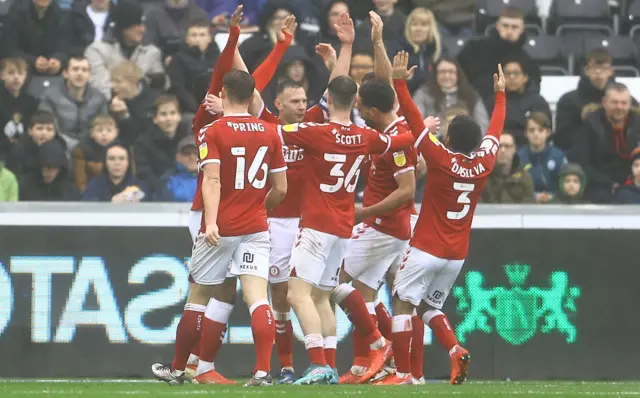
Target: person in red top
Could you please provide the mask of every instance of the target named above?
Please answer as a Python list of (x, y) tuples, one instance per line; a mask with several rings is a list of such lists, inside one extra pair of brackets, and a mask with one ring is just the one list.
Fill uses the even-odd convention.
[[(304, 183), (304, 191), (299, 232), (291, 256), (292, 273), (289, 282), (288, 300), (299, 320), (305, 335), (304, 340), (312, 365), (295, 384), (312, 384), (320, 382), (337, 382), (337, 375), (327, 364), (323, 347), (323, 336), (335, 336), (335, 316), (328, 320), (326, 313), (332, 313), (329, 297), (345, 308), (357, 328), (368, 329), (362, 333), (367, 335), (372, 350), (370, 367), (380, 369), (389, 355), (389, 343), (382, 337), (369, 316), (361, 296), (353, 289), (336, 292), (334, 288), (338, 285), (338, 276), (346, 242), (351, 235), (355, 219), (354, 192), (360, 172), (359, 168), (366, 155), (370, 153), (382, 154), (408, 147), (413, 143), (413, 137), (409, 135), (387, 136), (370, 129), (357, 127), (351, 123), (350, 117), (357, 90), (357, 84), (349, 77), (341, 76), (329, 82), (327, 99), (331, 118), (327, 124), (305, 123), (281, 126), (279, 130), (286, 145), (295, 145), (304, 149), (307, 174)], [(314, 287), (319, 289), (313, 300), (311, 294)], [(319, 313), (323, 313), (322, 322)]]
[[(230, 262), (230, 273), (239, 276), (245, 299), (251, 314), (251, 324), (257, 359), (252, 378), (247, 382), (248, 386), (271, 385), (270, 359), (275, 331), (275, 325), (268, 299), (267, 285), (269, 270), (269, 238), (266, 211), (275, 208), (286, 195), (286, 164), (283, 157), (281, 140), (274, 127), (248, 114), (248, 107), (253, 98), (254, 80), (247, 72), (235, 71), (225, 74), (221, 96), (223, 103), (224, 117), (204, 127), (199, 133), (201, 143), (199, 147), (200, 163), (203, 173), (202, 193), (205, 205), (200, 232), (195, 242), (189, 269), (197, 288), (190, 292), (189, 301), (199, 303), (208, 301), (211, 296), (211, 288), (224, 282)], [(200, 362), (194, 382), (206, 381), (208, 372), (213, 371), (213, 358), (206, 357), (207, 345), (212, 344), (220, 337), (220, 331), (215, 324), (217, 314), (211, 313), (208, 308), (203, 321)], [(166, 368), (163, 376), (175, 378), (175, 374)], [(267, 178), (272, 186), (267, 193)]]
[(494, 75), (495, 106), (487, 134), (483, 137), (479, 126), (468, 117), (458, 115), (451, 123), (443, 138), (444, 144), (432, 133), (437, 131), (439, 119), (427, 118), (423, 124), (419, 111), (411, 99), (405, 80), (413, 72), (407, 70), (408, 56), (404, 51), (395, 56), (393, 71), (395, 88), (413, 134), (417, 137), (415, 145), (425, 158), (428, 170), (427, 183), (417, 225), (403, 263), (398, 271), (393, 289), (393, 301), (392, 340), (397, 369), (397, 373), (378, 382), (384, 385), (411, 384), (410, 349), (412, 333), (411, 313), (417, 307), (420, 315), (439, 341), (449, 352), (452, 365), (450, 384), (460, 384), (466, 380), (470, 354), (459, 345), (452, 328), (446, 316), (440, 311), (463, 264), (468, 252), (470, 230), (474, 211), (486, 182), (494, 167), (499, 146), (499, 138), (503, 129), (506, 108), (505, 83), (501, 65), (498, 65), (498, 73)]

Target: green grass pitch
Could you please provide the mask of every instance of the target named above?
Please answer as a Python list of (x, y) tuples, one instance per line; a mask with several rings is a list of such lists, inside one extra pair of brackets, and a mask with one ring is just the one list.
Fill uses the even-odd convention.
[(452, 397), (464, 398), (469, 397), (581, 397), (589, 396), (618, 397), (640, 396), (640, 382), (560, 382), (552, 381), (530, 382), (470, 382), (460, 386), (451, 386), (443, 382), (434, 382), (421, 386), (406, 386), (384, 387), (367, 385), (355, 386), (278, 386), (258, 388), (245, 388), (241, 386), (207, 386), (186, 384), (178, 387), (170, 387), (163, 383), (147, 381), (91, 380), (0, 380), (0, 397), (81, 397), (85, 398), (130, 397), (192, 397), (196, 398), (218, 396), (241, 398), (256, 398), (319, 397), (323, 398), (357, 396), (368, 398), (388, 398), (413, 396)]

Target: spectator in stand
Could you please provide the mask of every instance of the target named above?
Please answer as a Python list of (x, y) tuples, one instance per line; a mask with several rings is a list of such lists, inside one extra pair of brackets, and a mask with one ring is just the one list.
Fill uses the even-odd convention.
[(142, 44), (145, 31), (144, 18), (142, 6), (137, 2), (130, 0), (120, 0), (118, 4), (112, 12), (113, 28), (102, 40), (93, 42), (86, 50), (85, 54), (91, 66), (92, 73), (91, 84), (102, 92), (109, 99), (111, 95), (111, 82), (109, 78), (110, 70), (128, 59), (141, 69), (143, 75), (153, 87), (167, 87), (160, 50), (152, 44)]
[(477, 0), (412, 0), (414, 7), (423, 7), (432, 11), (435, 15), (439, 23), (439, 27), (446, 35), (456, 37), (468, 37), (474, 35), (473, 26), (476, 15), (476, 10)]
[(39, 159), (40, 169), (20, 177), (20, 201), (72, 201), (79, 200), (80, 194), (72, 183), (69, 177), (69, 166), (63, 145), (56, 140), (52, 140), (43, 144), (39, 147)]
[(336, 33), (335, 26), (339, 21), (342, 14), (351, 12), (350, 11), (348, 3), (344, 0), (332, 0), (327, 3), (322, 16), (321, 29), (321, 34), (318, 42), (323, 43), (330, 44), (335, 50), (339, 54), (341, 46), (341, 42)]
[(364, 76), (368, 73), (374, 72), (374, 66), (373, 49), (365, 49), (363, 45), (363, 47), (354, 49), (351, 60), (350, 66), (349, 75), (358, 85), (362, 84), (362, 80)]
[(165, 59), (177, 53), (182, 43), (184, 43), (185, 35), (190, 22), (194, 20), (207, 20), (207, 14), (197, 5), (195, 0), (165, 0), (161, 3), (150, 7), (146, 15), (146, 19), (145, 23), (146, 29), (146, 40), (161, 49)]
[(463, 107), (479, 126), (483, 132), (487, 130), (489, 123), (489, 116), (482, 100), (473, 88), (453, 57), (444, 56), (437, 60), (434, 66), (434, 73), (429, 77), (429, 81), (418, 89), (412, 98), (424, 116), (437, 116), (442, 119), (447, 110), (453, 107)]
[(145, 130), (153, 117), (154, 113), (154, 103), (158, 97), (158, 93), (150, 88), (142, 79), (142, 71), (132, 61), (125, 61), (114, 68), (111, 72), (111, 77), (113, 89), (113, 96), (108, 107), (110, 112), (118, 122), (119, 136), (121, 141), (128, 145), (133, 145), (139, 133)]
[(190, 134), (187, 124), (181, 124), (181, 114), (178, 99), (172, 95), (162, 95), (155, 101), (155, 113), (153, 117), (153, 124), (140, 135), (134, 146), (137, 176), (140, 180), (146, 180), (154, 191), (157, 186), (158, 180), (174, 166), (175, 158), (179, 141)]
[(79, 143), (72, 151), (72, 167), (74, 184), (80, 192), (84, 192), (88, 182), (93, 178), (102, 174), (105, 148), (118, 138), (118, 131), (116, 122), (109, 114), (100, 114), (93, 118), (91, 125), (90, 136), (81, 139)]
[(419, 66), (407, 82), (410, 92), (413, 93), (424, 83), (431, 77), (434, 64), (441, 58), (443, 50), (441, 43), (441, 37), (438, 29), (438, 25), (432, 12), (423, 8), (416, 8), (408, 16), (401, 43), (401, 49), (409, 52), (409, 66)]
[(39, 161), (39, 147), (47, 142), (55, 140), (61, 143), (66, 152), (66, 143), (63, 138), (58, 135), (56, 131), (55, 118), (50, 112), (40, 110), (35, 112), (29, 120), (28, 129), (28, 134), (23, 134), (18, 141), (13, 147), (7, 158), (6, 165), (20, 180), (22, 175), (34, 172), (39, 172), (41, 167)]
[(553, 197), (549, 203), (556, 204), (580, 204), (587, 203), (583, 198), (587, 182), (587, 178), (584, 171), (580, 165), (573, 163), (569, 163), (561, 167), (559, 172), (558, 187), (557, 194)]
[(548, 141), (551, 134), (551, 123), (547, 115), (541, 112), (534, 112), (527, 118), (525, 134), (528, 144), (519, 149), (518, 154), (521, 162), (532, 177), (534, 184), (534, 196), (535, 202), (540, 204), (547, 203), (552, 199), (556, 191), (559, 171), (562, 166), (568, 162), (563, 151), (549, 144)]
[(112, 15), (112, 11), (115, 6), (110, 0), (75, 0), (68, 16), (66, 40), (69, 48), (69, 56), (76, 56), (84, 55), (86, 48), (95, 41), (101, 41), (110, 22)]
[(507, 61), (503, 66), (506, 86), (507, 102), (507, 108), (504, 128), (509, 131), (514, 135), (518, 148), (526, 144), (526, 139), (524, 135), (525, 126), (527, 118), (534, 112), (543, 112), (551, 121), (551, 113), (549, 105), (545, 99), (540, 94), (536, 86), (530, 82), (529, 77), (525, 72), (524, 62), (519, 59), (512, 59)]
[(27, 85), (25, 84), (28, 74), (28, 65), (22, 58), (6, 58), (0, 62), (0, 78), (3, 84), (0, 87), (0, 161), (6, 158), (11, 149), (12, 145), (18, 141), (25, 130), (24, 126), (36, 110), (38, 105), (38, 100), (30, 95), (27, 91)]
[(294, 6), (295, 12), (299, 26), (297, 31), (296, 40), (302, 44), (307, 45), (311, 43), (317, 43), (321, 32), (321, 22), (324, 6), (321, 1), (296, 0), (292, 0), (291, 3)]
[(95, 115), (108, 112), (108, 102), (105, 96), (98, 90), (89, 84), (91, 73), (88, 61), (83, 55), (71, 57), (63, 72), (64, 80), (56, 83), (45, 90), (40, 102), (39, 109), (52, 113), (56, 118), (59, 134), (66, 140), (68, 149), (72, 149), (81, 138), (89, 136), (90, 122)]
[(213, 66), (220, 54), (218, 47), (212, 39), (209, 27), (209, 23), (205, 20), (196, 20), (191, 22), (188, 26), (184, 44), (178, 53), (172, 57), (172, 60), (167, 69), (172, 85), (171, 92), (176, 95), (180, 102), (181, 109), (190, 113), (195, 113), (199, 105), (203, 98), (196, 98), (197, 89), (196, 85), (202, 75), (210, 76), (213, 71)]
[(289, 1), (283, 0), (271, 0), (266, 5), (260, 16), (259, 25), (260, 31), (243, 42), (239, 47), (240, 53), (249, 71), (252, 72), (269, 53), (272, 49), (277, 41), (277, 34), (283, 29), (285, 19), (290, 15), (294, 14), (294, 8)]
[(522, 166), (518, 155), (516, 151), (516, 144), (514, 136), (507, 132), (503, 132), (500, 138), (500, 147), (494, 170), (488, 179), (484, 190), (482, 193), (482, 201), (486, 203), (511, 204), (532, 203), (534, 196), (533, 180), (527, 171)]
[(116, 141), (108, 145), (105, 150), (104, 167), (101, 175), (91, 179), (82, 197), (83, 201), (93, 201), (110, 202), (119, 204), (124, 203), (138, 203), (142, 201), (150, 200), (146, 184), (135, 177), (132, 170), (132, 162), (131, 155), (126, 145), (120, 142)]
[(632, 99), (628, 88), (623, 84), (614, 82), (607, 85), (601, 108), (588, 114), (580, 130), (574, 135), (572, 148), (569, 154), (569, 159), (581, 165), (584, 169), (589, 180), (587, 185), (586, 198), (590, 201), (597, 203), (613, 203), (617, 189), (626, 182), (631, 165), (630, 158), (631, 150), (640, 145), (640, 115), (637, 110), (631, 110)]
[(556, 120), (556, 129), (553, 137), (554, 145), (566, 151), (571, 149), (574, 133), (580, 129), (587, 114), (601, 105), (606, 85), (615, 81), (611, 55), (604, 49), (595, 49), (588, 52), (585, 57), (586, 64), (576, 90), (568, 92), (561, 97), (557, 103)]
[[(374, 11), (380, 16), (384, 24), (383, 37), (384, 41), (396, 41), (405, 34), (405, 24), (407, 17), (400, 10), (395, 7), (397, 0), (374, 0), (373, 3), (375, 7)], [(372, 27), (370, 19), (368, 15), (366, 15), (362, 22), (358, 27), (356, 33), (359, 40), (371, 41), (371, 33)]]
[(1, 161), (0, 163), (0, 202), (13, 202), (18, 201), (19, 197), (19, 188), (18, 181), (14, 173), (7, 169)]
[(640, 146), (632, 151), (631, 158), (631, 169), (632, 177), (630, 183), (620, 188), (617, 193), (617, 202), (624, 204), (640, 204)]
[(157, 201), (170, 202), (191, 202), (196, 192), (198, 171), (198, 150), (193, 136), (189, 135), (180, 140), (175, 157), (175, 166), (162, 177), (158, 186), (158, 191), (155, 198)]
[(265, 6), (268, 0), (196, 0), (196, 2), (208, 15), (208, 20), (217, 25), (221, 25), (226, 23), (228, 19), (239, 5), (243, 4), (243, 11), (244, 19), (241, 24), (253, 26), (258, 25), (262, 16), (261, 13)]
[(526, 41), (526, 36), (524, 28), (524, 13), (516, 7), (508, 6), (503, 9), (496, 24), (496, 30), (487, 37), (482, 39), (469, 41), (458, 55), (458, 61), (466, 75), (485, 103), (487, 109), (490, 113), (493, 109), (494, 94), (492, 80), (485, 78), (494, 74), (498, 63), (503, 63), (508, 59), (520, 59), (523, 67), (523, 73), (527, 75), (532, 90), (539, 92), (540, 82), (540, 72), (538, 66), (525, 51), (523, 47)]
[(4, 56), (24, 58), (35, 73), (41, 75), (58, 75), (67, 57), (65, 50), (65, 38), (63, 34), (63, 29), (65, 16), (56, 3), (51, 0), (20, 0), (12, 4), (3, 27), (4, 39)]

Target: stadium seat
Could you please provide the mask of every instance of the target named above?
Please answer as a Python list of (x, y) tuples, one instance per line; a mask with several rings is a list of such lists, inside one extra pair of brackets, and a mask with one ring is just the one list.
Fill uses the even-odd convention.
[(634, 41), (636, 45), (640, 47), (640, 0), (629, 0), (625, 15), (625, 24), (629, 31), (629, 35)]
[[(526, 32), (528, 36), (538, 36), (543, 35), (543, 30), (540, 26), (533, 24), (526, 24), (525, 27), (525, 32)], [(492, 25), (489, 25), (485, 28), (484, 35), (487, 36), (491, 34), (494, 30), (495, 32), (496, 28), (495, 24), (490, 24)]]
[(39, 99), (47, 88), (51, 86), (54, 82), (63, 80), (63, 76), (32, 76), (29, 81), (27, 87), (27, 92), (35, 98)]
[(476, 39), (478, 37), (472, 38), (446, 37), (443, 37), (442, 42), (443, 46), (446, 50), (447, 54), (452, 57), (456, 57), (468, 41)]
[(7, 14), (12, 4), (15, 0), (0, 0), (0, 19), (4, 19), (4, 18)]
[[(559, 26), (556, 33), (562, 42), (562, 45), (565, 50), (565, 53), (574, 55), (574, 59), (579, 59), (583, 56), (584, 43), (586, 39), (602, 40), (611, 37), (613, 33), (612, 28), (606, 25), (569, 24)], [(570, 69), (570, 73), (574, 74), (574, 71)]]
[(574, 24), (590, 24), (605, 25), (610, 27), (614, 26), (613, 20), (614, 16), (611, 11), (609, 4), (606, 0), (554, 0), (550, 12), (550, 21), (549, 26), (551, 30), (558, 29), (561, 25)]
[(543, 75), (557, 76), (568, 75), (572, 65), (572, 59), (571, 55), (567, 56), (563, 50), (562, 44), (559, 38), (555, 36), (538, 36), (529, 38), (524, 47), (525, 51), (537, 62), (540, 67), (541, 73)]
[(536, 3), (536, 0), (479, 0), (477, 7), (478, 12), (477, 17), (477, 28), (479, 33), (483, 32), (488, 33), (487, 28), (493, 25), (498, 18), (504, 7), (513, 6), (520, 8), (523, 12), (525, 16), (525, 22), (530, 25), (541, 26), (541, 21), (538, 15)]
[[(584, 53), (597, 48), (604, 48), (612, 55), (614, 69), (619, 72), (623, 76), (640, 76), (640, 73), (637, 68), (638, 62), (638, 50), (631, 38), (624, 36), (614, 36), (601, 39), (588, 38), (584, 40)], [(583, 59), (580, 60), (581, 65), (585, 64)]]

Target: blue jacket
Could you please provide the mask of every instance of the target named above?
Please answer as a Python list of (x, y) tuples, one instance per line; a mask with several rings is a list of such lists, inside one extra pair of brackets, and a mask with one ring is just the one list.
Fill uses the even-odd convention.
[(617, 202), (624, 204), (640, 204), (640, 187), (634, 184), (630, 185), (626, 185), (620, 188), (617, 193)]
[(197, 173), (188, 172), (182, 164), (177, 164), (174, 170), (164, 176), (156, 194), (156, 200), (164, 202), (191, 202), (194, 198), (197, 186)]
[(531, 176), (534, 181), (534, 193), (544, 192), (555, 193), (558, 185), (558, 181), (559, 171), (562, 166), (568, 162), (563, 151), (553, 146), (548, 145), (542, 152), (536, 153), (532, 152), (529, 147), (522, 147), (518, 152), (521, 163)]
[(146, 194), (142, 201), (150, 201), (149, 192), (145, 183), (139, 180), (130, 174), (127, 177), (122, 183), (115, 186), (110, 182), (105, 172), (90, 180), (82, 197), (82, 201), (93, 201), (110, 202), (113, 196), (121, 192), (126, 188), (130, 186), (137, 186)]

